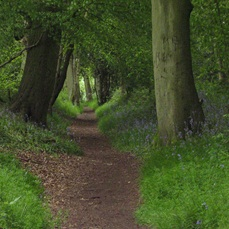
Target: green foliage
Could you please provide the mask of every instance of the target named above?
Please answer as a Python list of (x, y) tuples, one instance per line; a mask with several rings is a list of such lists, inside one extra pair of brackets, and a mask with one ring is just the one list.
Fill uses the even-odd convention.
[(67, 127), (71, 124), (65, 120), (57, 114), (56, 114), (51, 117), (49, 117), (50, 121), (50, 129), (44, 129), (37, 126), (31, 123), (25, 123), (21, 118), (6, 110), (2, 110), (0, 114), (0, 142), (1, 146), (5, 148), (10, 150), (19, 149), (28, 151), (39, 152), (44, 151), (50, 153), (62, 153), (77, 154), (81, 154), (80, 150), (73, 140), (66, 136), (69, 132)]
[(148, 154), (145, 159), (144, 168), (142, 169), (141, 194), (144, 202), (138, 210), (136, 214), (140, 222), (145, 223), (160, 228), (227, 228), (229, 215), (228, 211), (229, 203), (228, 199), (229, 195), (229, 188), (228, 184), (229, 176), (229, 156), (228, 152), (229, 146), (228, 135), (219, 134), (215, 136), (206, 136), (201, 139), (192, 140), (168, 147), (153, 149), (149, 149)]
[(100, 130), (111, 138), (114, 145), (121, 150), (126, 151), (132, 151), (139, 152), (139, 148), (146, 148), (151, 141), (156, 130), (156, 117), (154, 101), (154, 95), (146, 90), (136, 90), (131, 97), (123, 96), (118, 90), (109, 102), (100, 107), (96, 110), (96, 114), (99, 119), (98, 125)]
[(73, 117), (73, 118), (77, 116), (78, 114), (82, 113), (83, 108), (82, 106), (80, 107), (73, 105), (71, 101), (69, 100), (67, 92), (64, 88), (60, 93), (54, 105), (54, 110), (55, 108), (62, 112), (62, 114), (66, 115), (67, 116)]
[[(3, 68), (0, 68), (0, 82), (1, 80), (0, 89), (0, 98), (6, 102), (11, 99), (14, 94), (16, 93), (20, 83), (22, 75), (21, 64), (22, 58), (17, 58), (19, 59), (14, 60), (11, 64), (7, 65)], [(8, 47), (11, 50), (4, 49), (3, 53), (0, 54), (0, 64), (3, 62), (7, 61), (9, 58), (9, 56), (13, 55), (12, 50), (18, 50), (19, 46), (15, 43)]]
[(217, 80), (220, 72), (228, 77), (229, 72), (228, 65), (229, 57), (228, 53), (229, 39), (229, 28), (228, 9), (229, 5), (227, 0), (213, 1), (192, 0), (193, 6), (194, 4), (194, 9), (191, 15), (191, 38), (193, 62), (193, 67), (195, 76), (203, 80)]
[(98, 107), (98, 103), (96, 99), (89, 101), (84, 103), (83, 106), (85, 107), (89, 107), (94, 110), (96, 110)]
[(15, 157), (5, 151), (3, 152), (1, 149), (0, 156), (0, 228), (27, 229), (45, 229), (54, 228), (54, 222), (52, 222), (52, 218), (51, 213), (46, 204), (44, 204), (43, 195), (43, 191), (40, 182), (26, 171), (21, 169), (18, 162)]

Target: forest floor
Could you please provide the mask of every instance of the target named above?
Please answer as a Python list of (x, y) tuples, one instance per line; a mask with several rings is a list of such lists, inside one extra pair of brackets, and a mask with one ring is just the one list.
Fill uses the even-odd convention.
[(84, 156), (64, 155), (66, 154), (55, 155), (45, 154), (47, 153), (38, 154), (23, 152), (19, 153), (19, 157), (23, 164), (35, 174), (40, 177), (45, 188), (45, 192), (53, 212), (55, 214), (61, 210), (66, 216), (61, 228), (64, 229), (129, 229), (146, 228), (137, 225), (134, 217), (134, 213), (139, 203), (140, 199), (138, 189), (139, 166), (140, 162), (134, 155), (121, 153), (112, 148), (107, 138), (98, 131), (96, 118), (94, 112), (89, 109), (85, 109), (83, 114), (79, 115), (70, 128), (70, 131), (73, 138), (79, 145), (84, 152)]

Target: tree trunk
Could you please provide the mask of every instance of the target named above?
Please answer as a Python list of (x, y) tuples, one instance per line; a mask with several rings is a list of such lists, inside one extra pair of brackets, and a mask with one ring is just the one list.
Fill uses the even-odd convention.
[(62, 89), (66, 78), (68, 66), (69, 66), (70, 59), (72, 55), (74, 48), (74, 47), (72, 44), (67, 51), (64, 57), (63, 62), (62, 64), (60, 60), (60, 66), (58, 70), (57, 71), (56, 76), (55, 85), (52, 97), (50, 104), (50, 108), (52, 107), (56, 100), (59, 94)]
[(99, 106), (107, 102), (110, 96), (110, 74), (109, 69), (105, 66), (103, 62), (100, 62), (97, 67), (96, 71), (95, 72), (95, 83), (96, 93)]
[(87, 102), (88, 101), (92, 100), (92, 91), (89, 78), (87, 74), (85, 73), (83, 74), (84, 80), (86, 95)]
[(28, 45), (31, 46), (39, 41), (38, 45), (33, 48), (28, 50), (24, 72), (22, 80), (19, 89), (17, 97), (11, 106), (11, 110), (15, 112), (20, 112), (23, 114), (25, 121), (31, 121), (36, 123), (40, 125), (47, 125), (47, 115), (50, 101), (54, 87), (55, 77), (57, 66), (59, 51), (59, 46), (58, 39), (61, 37), (53, 37), (49, 31), (44, 31), (41, 27), (37, 27), (33, 29), (28, 37)]
[(180, 138), (185, 138), (186, 133), (195, 133), (199, 132), (201, 128), (201, 124), (204, 120), (204, 116), (202, 108), (198, 98), (197, 92), (195, 87), (192, 69), (190, 45), (190, 37), (189, 20), (192, 6), (189, 0), (152, 0), (153, 48), (154, 73), (155, 81), (156, 106), (157, 112), (159, 137), (163, 144), (168, 144)]
[(75, 89), (74, 93), (75, 97), (74, 102), (75, 105), (80, 106), (81, 93), (80, 92), (80, 76), (79, 78), (80, 70), (80, 59), (78, 58), (73, 58), (74, 62), (73, 60), (73, 76), (75, 80), (75, 86), (74, 91)]
[(70, 99), (74, 105), (80, 106), (81, 93), (80, 92), (79, 74), (80, 72), (80, 60), (75, 58), (74, 55), (72, 55), (70, 61), (68, 70), (67, 75), (67, 86), (69, 94)]

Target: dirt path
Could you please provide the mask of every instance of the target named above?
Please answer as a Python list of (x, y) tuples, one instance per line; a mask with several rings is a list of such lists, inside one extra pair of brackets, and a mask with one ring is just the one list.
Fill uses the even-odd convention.
[[(63, 229), (131, 229), (144, 228), (137, 226), (133, 215), (139, 201), (138, 188), (137, 184), (138, 180), (139, 163), (135, 157), (129, 154), (121, 154), (111, 147), (106, 137), (99, 133), (97, 126), (95, 115), (90, 109), (86, 109), (76, 120), (71, 127), (71, 133), (84, 152), (84, 156), (81, 157), (62, 155), (58, 158), (53, 156), (45, 155), (38, 158), (33, 158), (33, 166), (36, 164), (35, 168), (30, 168), (40, 176), (47, 190), (47, 194), (51, 197), (49, 201), (54, 211), (55, 212), (61, 209), (68, 211), (68, 216), (62, 228)], [(28, 161), (28, 155), (21, 155), (23, 162)]]

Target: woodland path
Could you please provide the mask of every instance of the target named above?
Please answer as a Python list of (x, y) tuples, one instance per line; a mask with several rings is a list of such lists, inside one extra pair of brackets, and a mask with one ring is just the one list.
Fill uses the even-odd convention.
[(68, 212), (65, 223), (63, 224), (62, 229), (130, 229), (145, 228), (137, 225), (134, 218), (134, 213), (139, 203), (138, 183), (139, 171), (139, 161), (133, 155), (121, 153), (112, 148), (107, 138), (98, 132), (96, 118), (94, 112), (87, 108), (83, 114), (79, 115), (70, 128), (71, 134), (80, 146), (84, 153), (84, 156), (62, 155), (58, 157), (52, 156), (46, 154), (34, 156), (22, 153), (20, 157), (25, 164), (42, 179), (47, 194), (50, 198), (49, 201), (53, 211), (56, 212), (61, 209)]

